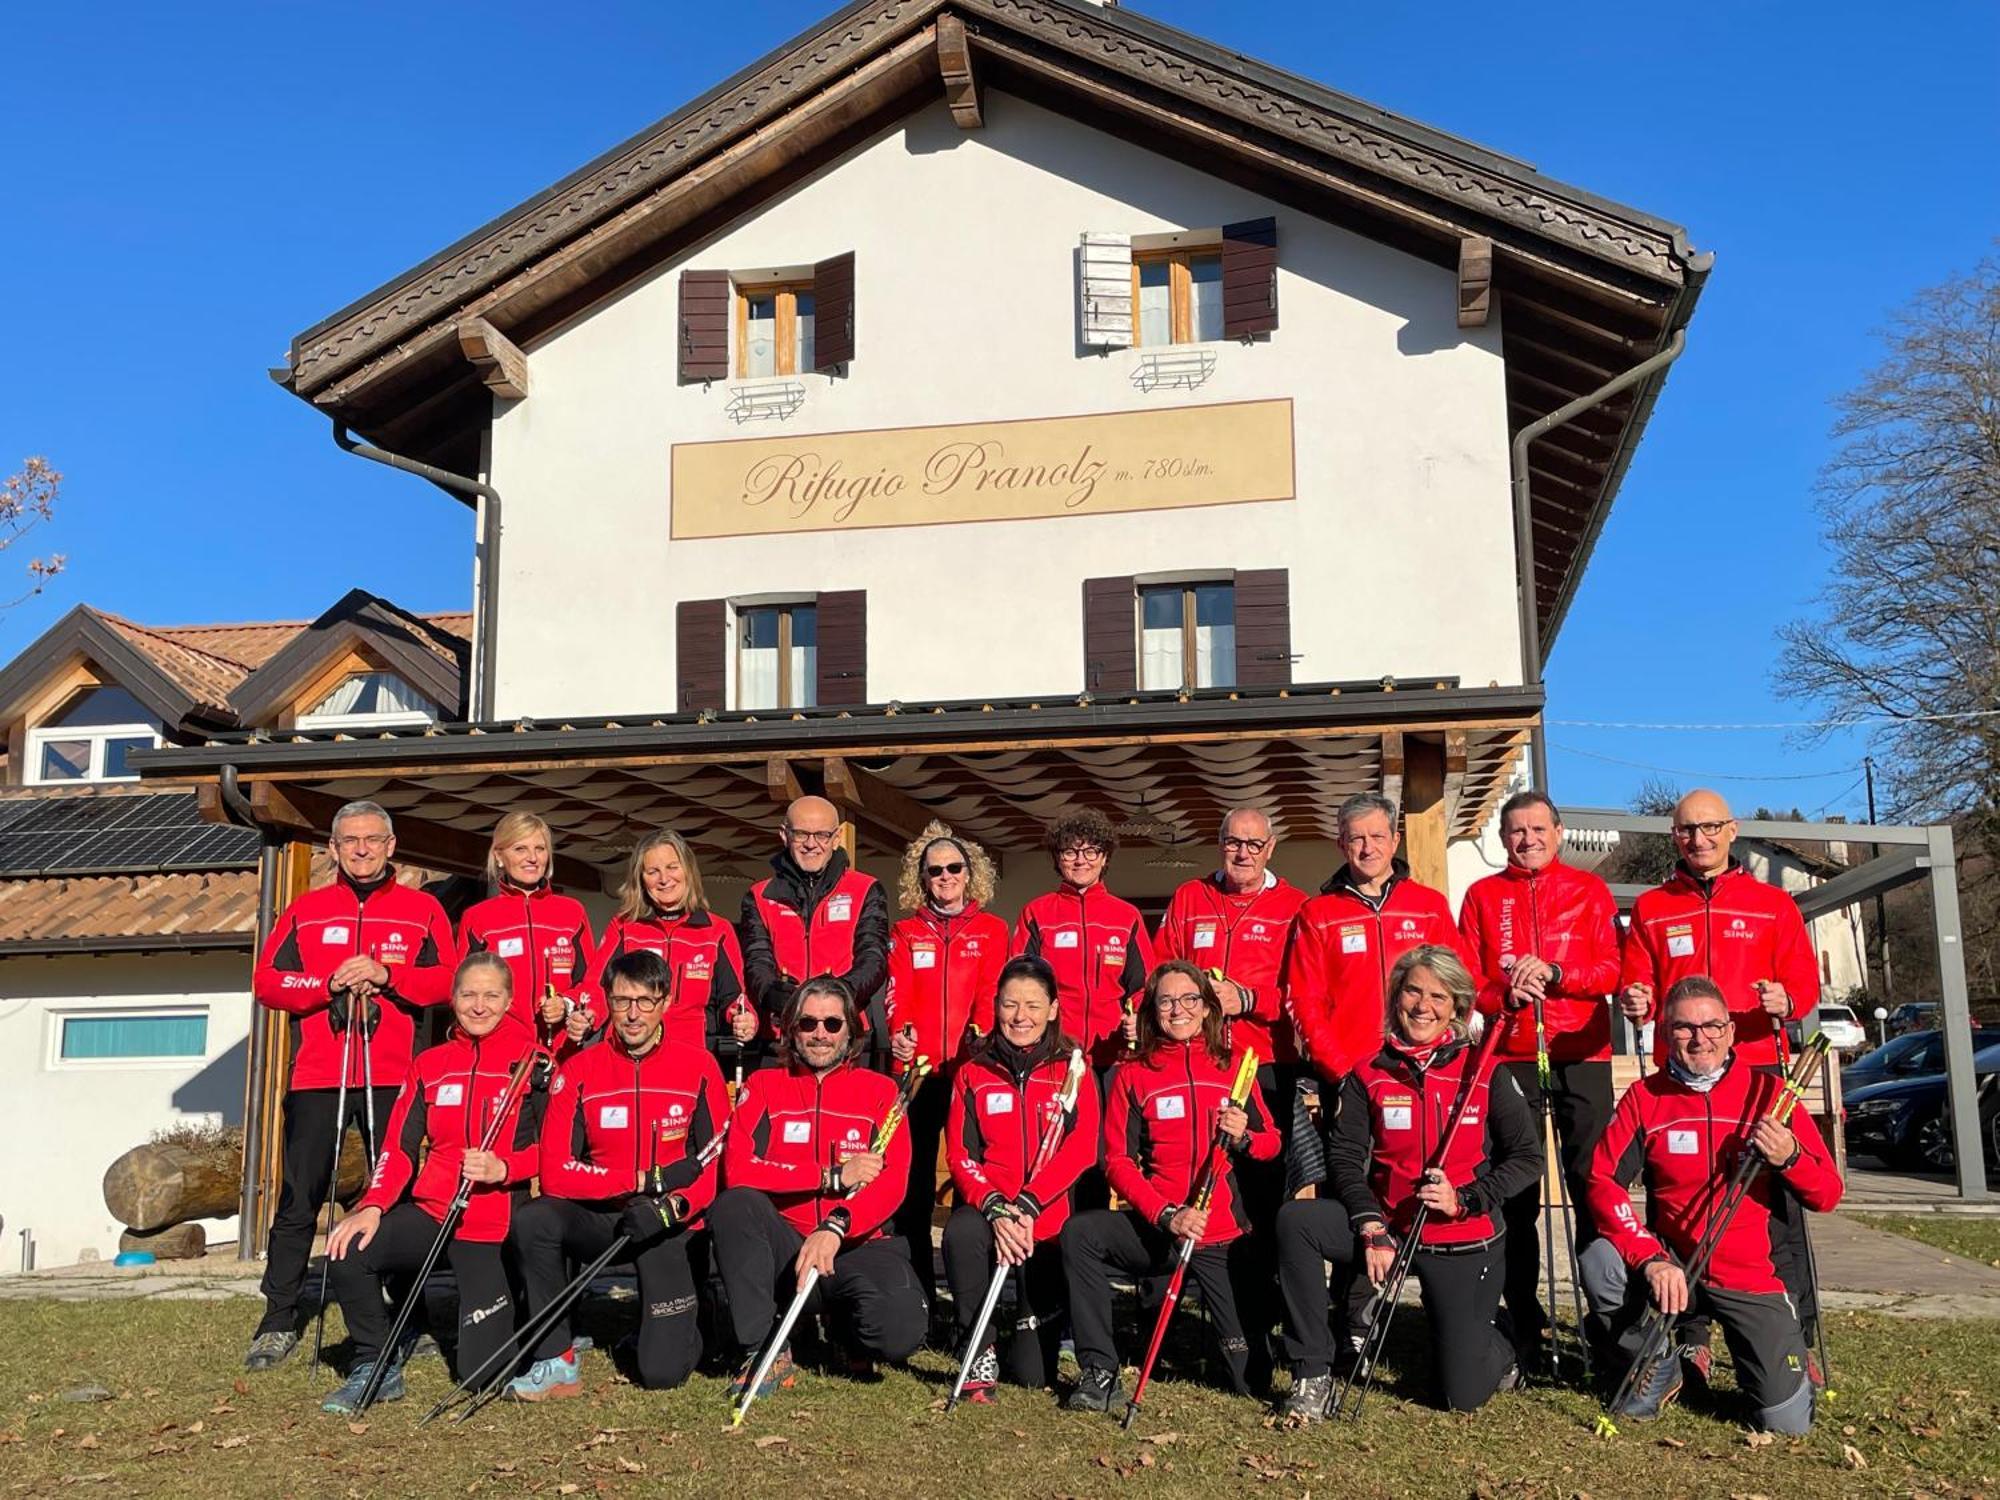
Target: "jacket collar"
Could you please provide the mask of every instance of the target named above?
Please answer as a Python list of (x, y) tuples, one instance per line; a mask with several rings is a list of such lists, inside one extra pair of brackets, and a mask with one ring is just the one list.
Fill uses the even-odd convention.
[(1385, 904), (1398, 885), (1410, 879), (1408, 864), (1399, 856), (1392, 859), (1391, 871), (1385, 882), (1380, 897), (1372, 898), (1363, 893), (1353, 875), (1350, 866), (1344, 863), (1321, 887), (1321, 894), (1342, 894), (1350, 896), (1377, 910)]
[(1514, 864), (1510, 861), (1504, 865), (1501, 874), (1510, 879), (1524, 882), (1539, 879), (1553, 879), (1570, 869), (1559, 854), (1539, 871), (1530, 872)]
[(394, 863), (387, 863), (378, 879), (364, 885), (353, 880), (347, 873), (336, 866), (338, 881), (357, 897), (357, 901), (364, 901), (381, 890), (397, 882), (398, 870)]
[(1724, 882), (1738, 876), (1748, 877), (1749, 871), (1732, 855), (1725, 867), (1714, 877), (1705, 877), (1698, 874), (1682, 861), (1677, 861), (1673, 872), (1666, 883), (1671, 886), (1677, 883), (1684, 889), (1708, 897)]
[(769, 861), (774, 873), (773, 882), (783, 893), (794, 897), (800, 910), (808, 910), (848, 872), (848, 860), (845, 851), (836, 847), (825, 867), (816, 876), (804, 871), (792, 857), (788, 849), (781, 848)]
[[(1242, 899), (1241, 894), (1229, 891), (1225, 885), (1223, 872), (1219, 869), (1203, 879), (1217, 895), (1225, 899)], [(1255, 892), (1247, 893), (1252, 900), (1276, 888), (1280, 882), (1278, 877), (1266, 868), (1262, 883)]]

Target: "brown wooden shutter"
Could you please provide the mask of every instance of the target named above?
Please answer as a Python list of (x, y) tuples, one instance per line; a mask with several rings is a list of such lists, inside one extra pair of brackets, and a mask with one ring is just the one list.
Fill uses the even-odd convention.
[(1222, 232), (1223, 337), (1235, 338), (1273, 331), (1278, 327), (1276, 282), (1277, 236), (1275, 217), (1224, 225)]
[(813, 283), (815, 325), (815, 371), (825, 371), (852, 361), (855, 353), (854, 302), (854, 253), (848, 252), (817, 263), (814, 268)]
[(679, 380), (684, 383), (729, 378), (732, 288), (728, 271), (684, 270), (681, 275), (679, 290)]
[(726, 601), (719, 599), (678, 602), (676, 609), (677, 710), (688, 714), (706, 709), (720, 710), (726, 707), (726, 662), (728, 646)]
[(817, 643), (816, 702), (818, 706), (855, 705), (868, 703), (866, 674), (867, 658), (866, 593), (863, 589), (818, 594), (817, 599)]
[(1133, 576), (1086, 579), (1083, 584), (1085, 687), (1090, 692), (1117, 693), (1134, 691), (1137, 684), (1137, 643), (1136, 596)]
[(1292, 680), (1289, 616), (1289, 577), (1287, 569), (1238, 571), (1234, 583), (1235, 652), (1235, 682), (1241, 686), (1289, 684)]

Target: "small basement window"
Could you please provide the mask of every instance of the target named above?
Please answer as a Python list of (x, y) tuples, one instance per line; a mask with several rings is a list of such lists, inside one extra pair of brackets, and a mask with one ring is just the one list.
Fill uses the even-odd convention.
[(205, 1057), (208, 1037), (208, 1017), (205, 1011), (160, 1012), (156, 1011), (105, 1012), (59, 1015), (55, 1062), (66, 1064), (84, 1064), (100, 1062), (150, 1062)]

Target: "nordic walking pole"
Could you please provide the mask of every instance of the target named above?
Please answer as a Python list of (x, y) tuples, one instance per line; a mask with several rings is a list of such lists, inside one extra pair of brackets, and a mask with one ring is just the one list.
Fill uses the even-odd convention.
[[(1692, 1298), (1714, 1253), (1759, 1172), (1768, 1164), (1745, 1135), (1738, 1164), (1722, 1197), (1684, 1270)], [(1596, 1418), (1596, 1432), (1601, 1436), (1615, 1435), (1618, 1431), (1611, 1414), (1619, 1410), (1668, 1352), (1674, 1328), (1682, 1315), (1666, 1315), (1655, 1305), (1649, 1305), (1642, 1324), (1640, 1347), (1607, 1409)], [(1781, 1126), (1787, 1124), (1807, 1082), (1828, 1050), (1825, 1036), (1816, 1033), (1801, 1051), (1796, 1064), (1765, 1111), (1764, 1117)]]
[[(1331, 1415), (1357, 1421), (1374, 1380), (1376, 1364), (1386, 1345), (1389, 1328), (1418, 1251), (1429, 1214), (1428, 1205), (1419, 1200), (1413, 1211), (1411, 1225), (1398, 1245), (1396, 1256), (1380, 1289), (1378, 1305), (1356, 1361), (1345, 1382), (1333, 1392), (1329, 1404)], [(1437, 1171), (1454, 1141), (1481, 1078), (1489, 1072), (1502, 1029), (1498, 1024), (1488, 1027), (1470, 1061), (1454, 1107), (1424, 1175)], [(1347, 1405), (1350, 1394), (1354, 1397), (1351, 1408)]]
[[(1170, 1280), (1152, 1332), (1147, 1352), (1121, 1423), (1121, 1429), (1129, 1429), (1135, 1421), (1173, 1313), (1179, 1301), (1196, 1244), (1195, 1238), (1182, 1239)], [(1194, 1184), (1188, 1207), (1204, 1211), (1211, 1201), (1217, 1179), (1221, 1173), (1226, 1144), (1219, 1128)], [(1254, 1088), (1258, 1058), (1254, 1048), (1245, 1048), (1229, 1094), (1229, 1103), (1241, 1108)]]
[[(1820, 1284), (1809, 1222), (1802, 1210), (1799, 1220), (1800, 1239), (1805, 1251), (1807, 1276), (1814, 1310), (1814, 1329), (1818, 1350), (1820, 1370), (1827, 1398), (1830, 1402), (1835, 1397), (1831, 1385), (1832, 1377), (1826, 1330), (1826, 1323), (1820, 1303)], [(1788, 1039), (1782, 1021), (1774, 1028), (1781, 1067), (1789, 1068), (1791, 1062)], [(1823, 1048), (1818, 1072), (1825, 1073), (1829, 1053)]]
[[(374, 1399), (387, 1371), (395, 1350), (427, 1282), (466, 1209), (475, 1184), (464, 1177), (448, 1206), (437, 1232), (396, 1315), (354, 1409), (355, 1416), (365, 1411)], [(516, 1064), (498, 1099), (496, 1111), (477, 1146), (482, 1152), (491, 1150), (525, 1088), (537, 1057), (544, 1054), (539, 1047), (531, 1047)]]
[[(757, 1391), (781, 1350), (785, 1348), (791, 1332), (819, 1278), (818, 1268), (809, 1268), (782, 1320), (769, 1339), (743, 1395), (741, 1403), (732, 1414), (731, 1429), (740, 1427), (755, 1399)], [(929, 1057), (919, 1054), (913, 1060), (904, 1075), (897, 1096), (871, 1141), (871, 1154), (883, 1154), (902, 1123), (917, 1089), (931, 1070)], [(851, 1198), (860, 1190), (857, 1186), (845, 1195)]]
[[(330, 1233), (338, 1189), (338, 1178), (345, 1131), (345, 1104), (347, 1095), (351, 1049), (351, 1038), (346, 1028), (338, 1030), (341, 1048), (336, 1114), (333, 1131), (332, 1165), (329, 1178), (325, 1216)], [(323, 1253), (318, 1312), (316, 1318), (312, 1361), (308, 1368), (310, 1374), (316, 1374), (321, 1361), (330, 1279), (330, 1257)]]
[[(1022, 1188), (1046, 1167), (1060, 1145), (1065, 1134), (1065, 1122), (1076, 1102), (1087, 1065), (1081, 1048), (1072, 1048), (1064, 1082), (1055, 1099), (1056, 1109), (1045, 1131), (1033, 1163), (1023, 1178)], [(1008, 1275), (1008, 1269), (1000, 1260), (996, 1249), (995, 1266), (986, 1296), (968, 1342), (945, 1409), (948, 1414), (958, 1404)]]
[(1580, 1369), (1588, 1381), (1590, 1367), (1576, 1238), (1574, 1206), (1564, 1168), (1551, 1095), (1553, 1071), (1547, 1041), (1543, 999), (1536, 998), (1534, 1005), (1538, 1098), (1543, 1127), (1545, 1174), (1542, 1195), (1542, 1232), (1547, 1285), (1551, 1381), (1560, 1383), (1560, 1334), (1558, 1302), (1557, 1230), (1567, 1255)]

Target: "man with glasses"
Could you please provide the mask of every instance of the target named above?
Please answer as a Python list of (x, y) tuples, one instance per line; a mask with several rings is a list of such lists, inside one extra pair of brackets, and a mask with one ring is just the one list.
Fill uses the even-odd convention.
[(770, 859), (773, 875), (753, 885), (743, 899), (738, 926), (744, 957), (747, 990), (760, 1015), (777, 1018), (803, 981), (824, 976), (838, 977), (856, 996), (867, 1032), (867, 1012), (887, 978), (890, 926), (886, 894), (875, 879), (851, 868), (846, 852), (837, 846), (840, 815), (832, 803), (819, 796), (804, 796), (788, 805), (778, 835), (781, 849)]
[[(533, 1318), (565, 1289), (574, 1264), (596, 1260), (623, 1234), (638, 1279), (640, 1323), (633, 1355), (637, 1384), (650, 1390), (677, 1387), (692, 1373), (702, 1353), (698, 1308), (701, 1217), (717, 1193), (717, 1164), (700, 1158), (730, 1117), (720, 1066), (705, 1048), (664, 1040), (664, 1018), (673, 974), (660, 954), (636, 949), (613, 958), (603, 973), (610, 1018), (604, 1037), (567, 1060), (552, 1080), (540, 1146), (540, 1196), (519, 1208), (511, 1232), (526, 1293), (526, 1318)], [(567, 1313), (554, 1321), (531, 1352), (533, 1362), (507, 1388), (509, 1398), (532, 1403), (584, 1393)]]
[[(880, 1155), (870, 1148), (899, 1090), (887, 1076), (854, 1066), (860, 1040), (857, 998), (841, 980), (821, 976), (802, 984), (780, 1012), (779, 1062), (746, 1081), (723, 1156), (724, 1189), (709, 1215), (734, 1338), (744, 1358), (730, 1392), (740, 1399), (780, 1313), (812, 1268), (820, 1273), (814, 1299), (853, 1373), (870, 1373), (876, 1360), (900, 1361), (916, 1350), (926, 1330), (927, 1308), (903, 1237), (885, 1232), (902, 1200), (911, 1166), (908, 1131), (896, 1130)], [(758, 1391), (759, 1399), (796, 1380), (789, 1348), (778, 1354)]]
[(253, 996), (258, 1003), (292, 1016), (293, 1058), (284, 1109), (282, 1183), (270, 1231), (262, 1290), (267, 1306), (245, 1361), (246, 1369), (263, 1372), (283, 1362), (298, 1344), (299, 1304), (318, 1216), (329, 1190), (336, 1143), (351, 1122), (365, 1133), (369, 1120), (386, 1122), (414, 1055), (417, 1011), (448, 999), (456, 948), (448, 919), (434, 897), (396, 880), (394, 827), (386, 810), (371, 801), (342, 805), (333, 818), (328, 846), (334, 865), (333, 882), (302, 894), (278, 917), (253, 970)]
[[(1831, 1211), (1843, 1195), (1840, 1177), (1809, 1114), (1797, 1110), (1786, 1127), (1766, 1117), (1782, 1081), (1747, 1064), (1736, 1041), (1737, 1024), (1718, 985), (1704, 975), (1680, 978), (1668, 992), (1661, 1023), (1667, 1046), (1667, 1064), (1631, 1085), (1618, 1103), (1592, 1157), (1587, 1193), (1600, 1236), (1580, 1256), (1599, 1368), (1615, 1385), (1638, 1350), (1640, 1324), (1650, 1306), (1678, 1319), (1678, 1357), (1663, 1358), (1613, 1417), (1642, 1420), (1656, 1418), (1707, 1358), (1708, 1319), (1721, 1323), (1735, 1366), (1737, 1385), (1751, 1401), (1758, 1430), (1801, 1436), (1810, 1428), (1815, 1400), (1805, 1331), (1775, 1262), (1780, 1223), (1798, 1202), (1817, 1212)], [(1691, 1284), (1684, 1270), (1745, 1150), (1760, 1153), (1767, 1165), (1730, 1221), (1700, 1282)], [(1642, 1171), (1647, 1186), (1643, 1219), (1626, 1186)]]

